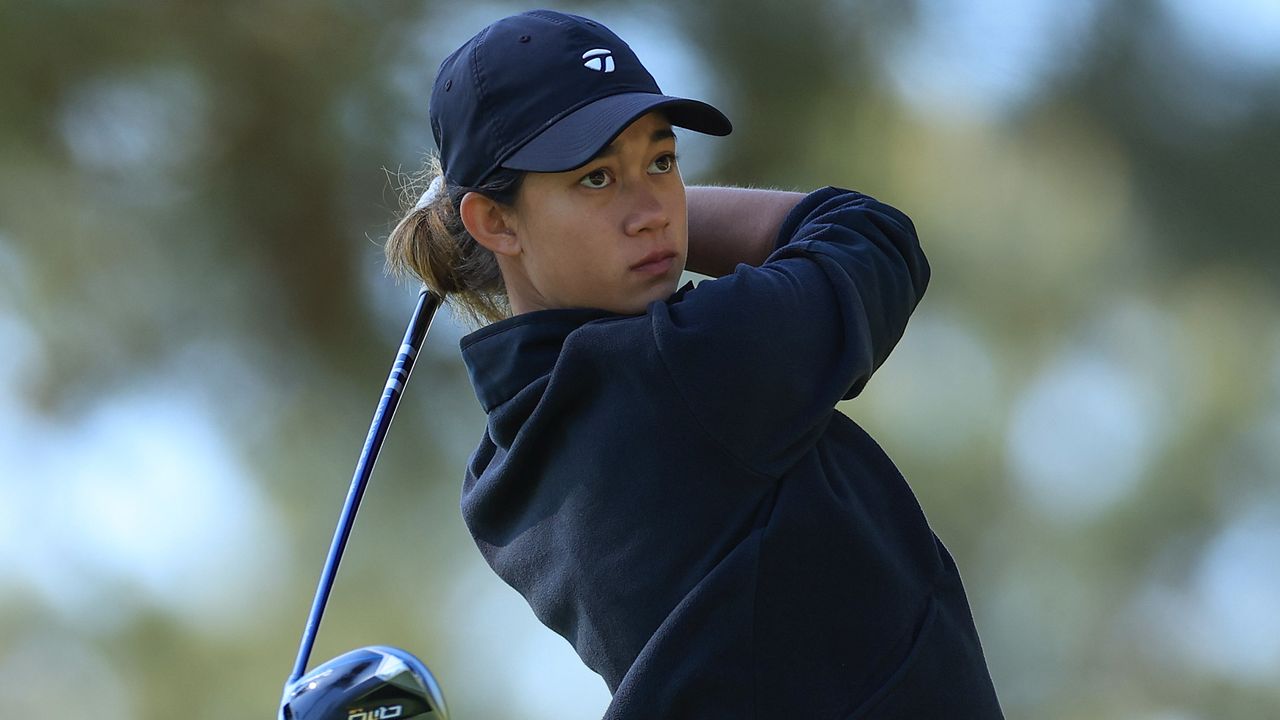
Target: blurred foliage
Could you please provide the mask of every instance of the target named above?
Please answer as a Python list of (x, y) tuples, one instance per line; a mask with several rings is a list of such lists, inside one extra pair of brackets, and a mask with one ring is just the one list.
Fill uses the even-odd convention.
[[(864, 396), (840, 408), (867, 426), (897, 460), (962, 567), (1000, 695), (1011, 718), (1258, 718), (1280, 706), (1280, 649), (1213, 649), (1240, 636), (1231, 609), (1276, 597), (1277, 569), (1263, 548), (1280, 548), (1280, 301), (1280, 65), (1230, 66), (1189, 47), (1164, 1), (1099, 0), (1062, 61), (1024, 98), (986, 112), (911, 104), (894, 82), (896, 62), (929, 11), (966, 12), (959, 3), (827, 0), (551, 4), (606, 20), (685, 47), (737, 128), (691, 181), (800, 187), (854, 185), (905, 209), (916, 221), (935, 267), (933, 286), (905, 340)], [(200, 406), (226, 437), (269, 513), (253, 527), (226, 527), (260, 546), (233, 563), (272, 571), (249, 586), (230, 573), (206, 602), (232, 608), (208, 618), (151, 595), (126, 573), (52, 568), (82, 600), (58, 600), (56, 583), (25, 582), (15, 569), (0, 586), (0, 705), (28, 718), (79, 676), (68, 710), (99, 718), (270, 715), (288, 670), (346, 480), (414, 296), (381, 276), (380, 242), (400, 205), (395, 173), (416, 171), (430, 146), (425, 103), (437, 62), (487, 22), (524, 7), (498, 3), (0, 2), (0, 341), (14, 366), (0, 364), (0, 390), (10, 393), (0, 431), (43, 427), (55, 456), (74, 453), (86, 417), (114, 397), (148, 390)], [(530, 648), (515, 642), (535, 621), (483, 566), (457, 514), (458, 480), (484, 422), (455, 349), (459, 329), (440, 320), (378, 467), (314, 656), (379, 642), (408, 646), (438, 670), (457, 717), (565, 717), (587, 678), (530, 691), (530, 656), (569, 652), (560, 640)], [(48, 494), (47, 515), (22, 519), (36, 543), (78, 537), (64, 515), (65, 474), (0, 438), (0, 489), (14, 508), (20, 482)], [(1211, 560), (1262, 557), (1260, 590)], [(14, 569), (69, 555), (7, 541)], [(194, 567), (224, 539), (179, 549)], [(15, 519), (0, 512), (0, 539), (19, 536)], [(181, 518), (202, 516), (199, 505), (171, 508)], [(659, 77), (675, 93), (689, 78)], [(144, 431), (166, 442), (162, 419)]]

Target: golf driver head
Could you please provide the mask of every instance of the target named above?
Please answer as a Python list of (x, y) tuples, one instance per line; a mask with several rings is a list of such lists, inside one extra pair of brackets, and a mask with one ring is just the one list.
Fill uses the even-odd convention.
[(430, 671), (419, 659), (406, 651), (386, 646), (371, 646), (350, 651), (316, 667), (286, 688), (279, 713), (279, 720), (446, 720), (448, 716), (440, 686)]

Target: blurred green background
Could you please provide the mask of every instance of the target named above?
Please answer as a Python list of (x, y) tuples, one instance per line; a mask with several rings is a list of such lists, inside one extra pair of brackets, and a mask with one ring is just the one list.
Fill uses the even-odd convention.
[[(728, 112), (738, 129), (726, 140), (681, 136), (685, 180), (808, 189), (830, 183), (863, 189), (914, 217), (934, 267), (934, 280), (903, 341), (862, 397), (842, 406), (896, 458), (963, 571), (998, 690), (1010, 718), (1194, 720), (1277, 717), (1280, 700), (1280, 6), (1273, 0), (865, 0), (713, 0), (696, 3), (548, 3), (600, 18), (630, 42), (666, 91), (706, 98)], [(431, 147), (425, 105), (438, 61), (486, 23), (529, 6), (505, 3), (0, 1), (0, 707), (5, 717), (182, 718), (273, 717), (338, 511), (415, 292), (383, 277), (380, 245), (400, 205), (397, 174), (417, 170)], [(456, 348), (465, 327), (442, 315), (415, 372), (361, 513), (313, 659), (372, 643), (400, 644), (424, 658), (440, 677), (456, 718), (592, 718), (608, 703), (607, 690), (483, 563), (458, 516), (461, 474), (484, 423)]]

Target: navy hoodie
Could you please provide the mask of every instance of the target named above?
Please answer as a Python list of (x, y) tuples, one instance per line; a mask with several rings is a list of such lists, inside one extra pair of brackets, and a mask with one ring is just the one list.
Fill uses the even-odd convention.
[(552, 309), (521, 314), (471, 333), (460, 342), (472, 382), (488, 418), (485, 434), (468, 464), (462, 496), (462, 515), (480, 551), (499, 576), (524, 596), (541, 622), (567, 639), (614, 694), (605, 719), (707, 719), (1000, 718), (1001, 713), (955, 564), (928, 524), (908, 485), (878, 444), (834, 405), (857, 395), (898, 341), (928, 282), (929, 269), (909, 218), (895, 209), (855, 192), (826, 187), (806, 196), (785, 220), (774, 253), (758, 268), (740, 264), (732, 275), (687, 286), (635, 316), (590, 309)]

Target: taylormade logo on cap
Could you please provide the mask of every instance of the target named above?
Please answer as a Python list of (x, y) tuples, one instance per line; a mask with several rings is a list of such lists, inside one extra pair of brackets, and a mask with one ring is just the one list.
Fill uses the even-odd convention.
[(582, 55), (584, 61), (584, 66), (591, 70), (607, 72), (613, 72), (615, 68), (614, 58), (611, 51), (606, 49), (598, 48), (589, 50)]

